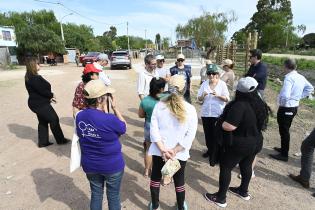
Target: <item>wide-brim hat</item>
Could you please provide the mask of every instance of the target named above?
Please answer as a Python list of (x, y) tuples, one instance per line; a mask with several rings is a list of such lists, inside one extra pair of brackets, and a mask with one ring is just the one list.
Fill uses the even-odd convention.
[(226, 60), (223, 60), (221, 65), (222, 67), (225, 66), (231, 66), (233, 63), (233, 61), (229, 59), (224, 59)]
[(87, 83), (84, 88), (84, 97), (89, 99), (98, 98), (108, 93), (112, 94), (112, 93), (116, 92), (114, 91), (116, 90), (110, 87), (105, 85), (102, 80), (96, 79), (98, 80), (92, 80)]

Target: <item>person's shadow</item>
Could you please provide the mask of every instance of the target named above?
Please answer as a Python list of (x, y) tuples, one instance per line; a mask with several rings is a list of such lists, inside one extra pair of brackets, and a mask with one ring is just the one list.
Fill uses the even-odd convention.
[[(25, 140), (29, 140), (33, 141), (37, 148), (38, 138), (38, 131), (35, 129), (34, 128), (23, 125), (15, 124), (9, 124), (8, 127), (10, 132), (15, 134), (19, 139)], [(69, 143), (65, 145), (57, 145), (57, 143), (53, 140), (51, 140), (55, 138), (51, 135), (49, 137), (50, 141), (54, 143), (55, 144), (48, 147), (45, 147), (45, 149), (53, 153), (58, 156), (65, 156), (69, 158), (70, 156), (70, 151), (71, 143)]]
[(71, 209), (77, 209), (75, 210), (84, 209), (89, 209), (89, 199), (83, 191), (73, 184), (73, 179), (69, 177), (59, 173), (54, 170), (50, 168), (43, 168), (41, 169), (36, 169), (31, 172), (31, 175), (36, 186), (36, 190), (39, 198), (41, 202), (44, 202), (46, 199), (51, 198), (57, 201), (59, 201), (67, 205)]

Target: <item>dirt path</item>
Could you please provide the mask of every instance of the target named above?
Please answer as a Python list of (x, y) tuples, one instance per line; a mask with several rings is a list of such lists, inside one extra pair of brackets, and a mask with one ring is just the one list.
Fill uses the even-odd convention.
[[(27, 108), (27, 96), (23, 79), (24, 71), (6, 72), (0, 72), (0, 113), (1, 117), (0, 130), (0, 209), (12, 210), (19, 209), (73, 209), (77, 210), (88, 209), (90, 192), (88, 182), (81, 169), (69, 174), (69, 163), (70, 145), (60, 146), (54, 145), (41, 149), (37, 148), (37, 120), (34, 114)], [(256, 178), (250, 183), (250, 191), (253, 196), (253, 201), (245, 202), (230, 194), (227, 196), (228, 209), (275, 209), (279, 210), (296, 209), (314, 209), (315, 201), (310, 195), (313, 190), (306, 190), (291, 181), (286, 174), (299, 171), (299, 158), (291, 157), (288, 163), (282, 163), (269, 159), (266, 155), (273, 152), (271, 148), (279, 145), (279, 138), (276, 121), (272, 118), (270, 127), (265, 134), (265, 143), (256, 168)], [(118, 106), (128, 122), (128, 132), (121, 139), (126, 165), (122, 188), (122, 203), (123, 209), (133, 210), (140, 209), (147, 209), (147, 205), (150, 199), (149, 186), (149, 180), (142, 176), (143, 165), (142, 154), (143, 128), (143, 120), (137, 117), (137, 111), (139, 102), (136, 92), (136, 82), (137, 76), (134, 70), (126, 71), (115, 70), (108, 72), (112, 80), (113, 85), (117, 90)], [(210, 168), (207, 160), (200, 157), (205, 148), (202, 126), (199, 121), (198, 132), (191, 151), (191, 158), (187, 164), (186, 175), (186, 198), (191, 210), (208, 209), (216, 209), (215, 206), (205, 201), (202, 194), (207, 191), (216, 192), (218, 185), (218, 167)], [(71, 138), (73, 130), (73, 122), (71, 111), (71, 103), (75, 87), (79, 81), (82, 69), (71, 64), (64, 66), (46, 67), (40, 72), (50, 82), (57, 97), (58, 103), (54, 106), (59, 116), (66, 137)], [(305, 133), (314, 127), (314, 112), (306, 108), (300, 108), (291, 130), (292, 140), (290, 154), (297, 152)], [(161, 187), (161, 209), (174, 209), (175, 199), (174, 186)], [(267, 90), (267, 101), (275, 104), (276, 94)], [(235, 170), (232, 175), (231, 185), (234, 186), (240, 183)], [(104, 200), (104, 210), (108, 204)], [(272, 110), (277, 110), (274, 104)], [(315, 186), (313, 180), (311, 186)]]

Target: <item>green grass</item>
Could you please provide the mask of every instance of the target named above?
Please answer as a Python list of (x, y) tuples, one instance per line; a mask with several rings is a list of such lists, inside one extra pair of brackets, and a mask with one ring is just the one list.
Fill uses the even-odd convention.
[[(298, 66), (297, 69), (300, 70), (315, 70), (315, 61), (311, 60), (301, 59), (296, 59), (297, 65)], [(277, 57), (267, 56), (263, 56), (263, 61), (266, 63), (272, 64), (274, 65), (283, 66), (283, 63), (285, 59), (288, 59), (284, 57)]]
[[(270, 88), (278, 93), (280, 92), (282, 85), (279, 84), (279, 83), (269, 80), (267, 82), (267, 86), (270, 87)], [(313, 100), (305, 98), (300, 101), (301, 103), (302, 104), (307, 106), (315, 110), (315, 100)]]

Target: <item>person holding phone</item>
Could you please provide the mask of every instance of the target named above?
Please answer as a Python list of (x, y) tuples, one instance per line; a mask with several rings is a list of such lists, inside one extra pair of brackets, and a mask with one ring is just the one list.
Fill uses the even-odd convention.
[(79, 142), (81, 150), (81, 164), (84, 172), (85, 172), (90, 184), (91, 192), (90, 210), (102, 210), (102, 205), (104, 187), (106, 184), (106, 191), (108, 202), (108, 210), (117, 210), (121, 209), (120, 196), (120, 188), (122, 179), (124, 172), (125, 163), (122, 153), (122, 147), (119, 140), (120, 136), (126, 133), (126, 122), (116, 105), (115, 97), (113, 95), (115, 90), (107, 86), (100, 80), (92, 80), (86, 84), (83, 92), (85, 96), (87, 104), (87, 108), (78, 112), (75, 118), (76, 130), (79, 138)]
[(62, 130), (59, 123), (59, 118), (57, 114), (51, 105), (52, 102), (56, 104), (56, 96), (51, 91), (51, 87), (50, 83), (37, 73), (41, 69), (37, 59), (38, 58), (32, 57), (27, 59), (26, 64), (25, 85), (29, 95), (28, 101), (28, 105), (31, 110), (37, 115), (38, 121), (38, 147), (46, 147), (54, 143), (49, 142), (49, 136), (48, 123), (58, 145), (59, 144), (65, 144), (69, 142), (69, 140), (65, 138)]
[(226, 83), (220, 79), (219, 72), (215, 64), (208, 64), (207, 67), (207, 72), (206, 72), (208, 79), (202, 83), (197, 96), (199, 101), (203, 102), (201, 109), (201, 117), (205, 136), (205, 140), (207, 148), (207, 151), (202, 155), (205, 159), (212, 153), (211, 149), (214, 148), (213, 145), (215, 142), (215, 138), (214, 134), (215, 124), (219, 116), (221, 115), (226, 104), (229, 100), (229, 92)]

